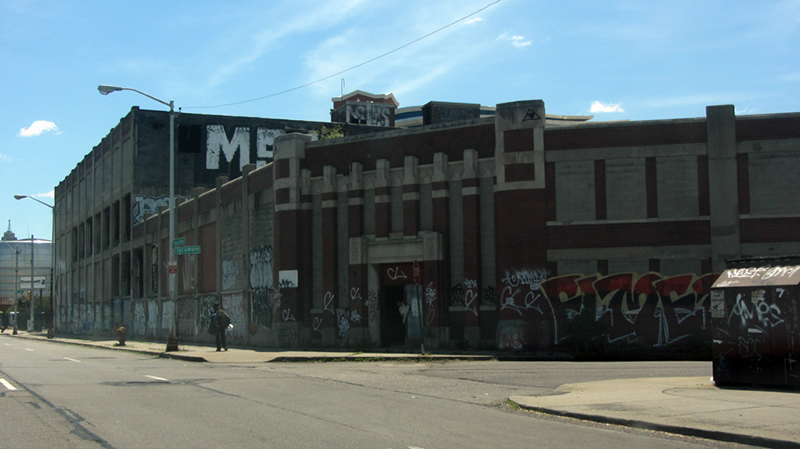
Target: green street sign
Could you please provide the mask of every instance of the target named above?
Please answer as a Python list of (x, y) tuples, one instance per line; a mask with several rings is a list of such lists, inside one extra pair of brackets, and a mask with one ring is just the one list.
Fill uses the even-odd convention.
[(173, 240), (173, 245), (174, 247), (183, 246), (185, 245), (185, 237), (181, 237)]
[(176, 247), (174, 250), (174, 254), (177, 255), (198, 254), (202, 251), (201, 250), (200, 246), (179, 246), (181, 247)]

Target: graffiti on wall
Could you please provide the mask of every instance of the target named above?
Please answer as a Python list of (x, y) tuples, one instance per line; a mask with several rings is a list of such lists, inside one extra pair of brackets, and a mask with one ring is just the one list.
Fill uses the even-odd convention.
[(103, 318), (102, 311), (102, 305), (98, 302), (96, 305), (95, 303), (94, 324), (94, 330), (97, 331), (101, 331), (103, 322), (102, 323)]
[(503, 288), (500, 295), (501, 310), (511, 310), (517, 312), (521, 317), (524, 310), (532, 309), (537, 311), (541, 314), (543, 311), (541, 304), (537, 303), (541, 296), (539, 291), (540, 287), (540, 283), (546, 279), (548, 274), (547, 270), (532, 270), (526, 269), (513, 272), (507, 272), (501, 281)]
[(425, 321), (427, 325), (431, 325), (434, 321), (436, 317), (436, 308), (437, 292), (433, 285), (433, 282), (430, 282), (426, 288), (424, 293), (425, 297), (425, 302), (427, 309)]
[(337, 320), (338, 324), (338, 335), (342, 342), (342, 346), (346, 346), (349, 341), (350, 322), (347, 311), (342, 310), (338, 312), (338, 316)]
[(522, 350), (524, 347), (524, 337), (525, 333), (524, 324), (520, 321), (505, 320), (500, 322), (498, 325), (498, 333), (499, 337), (498, 346), (500, 350)]
[(552, 342), (557, 345), (568, 338), (566, 321), (577, 316), (584, 310), (588, 310), (602, 327), (607, 342), (613, 344), (627, 344), (638, 341), (649, 347), (662, 347), (694, 336), (704, 338), (711, 336), (707, 316), (710, 288), (718, 274), (709, 274), (698, 277), (693, 275), (665, 277), (657, 273), (648, 273), (641, 275), (634, 273), (618, 273), (605, 276), (597, 274), (589, 276), (571, 275), (548, 279), (540, 283), (540, 290), (543, 300), (534, 302), (536, 312), (543, 317), (549, 315), (552, 326)]
[(249, 295), (250, 301), (250, 334), (256, 334), (260, 326), (267, 329), (272, 329), (274, 316), (273, 309), (270, 302), (271, 290), (269, 289), (252, 290)]
[(141, 337), (145, 336), (146, 332), (146, 318), (145, 311), (144, 302), (140, 301), (136, 301), (133, 305), (132, 335), (135, 337)]
[(239, 274), (239, 264), (233, 259), (224, 259), (222, 262), (222, 290), (226, 291), (234, 289), (236, 286), (236, 281)]
[[(229, 164), (233, 162), (235, 157), (239, 156), (239, 169), (254, 161), (257, 167), (261, 167), (272, 161), (274, 154), (274, 139), (286, 133), (283, 129), (272, 129), (261, 127), (256, 128), (256, 145), (255, 154), (251, 154), (251, 131), (249, 127), (235, 127), (230, 140), (224, 126), (220, 125), (206, 125), (206, 170), (218, 170), (223, 160)], [(309, 133), (314, 141), (318, 139), (316, 133)]]
[(214, 296), (205, 296), (198, 299), (199, 317), (199, 327), (203, 329), (207, 328), (210, 323), (211, 316), (215, 309), (219, 304), (217, 298)]
[(464, 281), (464, 292), (463, 301), (465, 310), (470, 312), (477, 316), (478, 314), (478, 288), (477, 281), (473, 279), (466, 278)]
[[(250, 269), (249, 274), (249, 282), (251, 290), (249, 299), (250, 317), (249, 329), (252, 334), (256, 334), (259, 328), (271, 329), (280, 304), (280, 293), (273, 286), (273, 249), (271, 245), (263, 245), (251, 250), (249, 254)], [(238, 276), (238, 266), (235, 270)]]
[(229, 315), (233, 329), (228, 334), (229, 338), (240, 340), (244, 338), (244, 331), (246, 324), (246, 315), (242, 293), (235, 293), (222, 295), (222, 306)]
[(108, 332), (111, 328), (111, 305), (107, 303), (106, 303), (103, 308), (104, 309), (103, 322), (103, 330)]
[(386, 274), (388, 278), (394, 281), (401, 279), (407, 279), (407, 276), (403, 270), (399, 267), (390, 267), (386, 269)]
[(181, 255), (180, 258), (182, 292), (187, 293), (195, 291), (196, 281), (196, 276), (195, 278), (196, 268), (197, 256), (193, 254), (189, 255)]
[[(169, 207), (169, 196), (155, 196), (140, 194), (132, 196), (131, 217), (134, 225), (144, 221), (145, 214), (157, 214), (160, 207)], [(176, 196), (176, 202), (178, 199), (187, 200), (190, 198), (180, 196)]]
[(272, 268), (273, 250), (270, 244), (265, 246), (261, 246), (250, 251), (249, 258), (251, 266), (250, 271), (250, 286), (252, 289), (271, 288), (273, 284), (273, 272)]
[(204, 324), (196, 321), (198, 316), (197, 309), (197, 299), (193, 298), (185, 298), (178, 301), (178, 331), (179, 337), (195, 337), (199, 332), (199, 328), (204, 328)]
[(496, 293), (495, 289), (493, 285), (487, 285), (482, 291), (482, 302), (485, 304), (495, 304), (496, 300)]
[[(547, 278), (547, 271), (526, 269), (515, 272), (507, 272), (500, 282), (502, 286), (498, 293), (499, 308), (502, 313), (496, 331), (498, 348), (506, 350), (541, 349), (567, 344), (572, 336), (569, 324), (579, 316), (588, 316), (602, 329), (600, 337), (608, 344), (621, 345), (640, 343), (650, 347), (662, 347), (691, 340), (711, 338), (708, 317), (710, 287), (718, 274), (709, 274), (700, 276), (688, 275), (665, 277), (658, 273), (616, 273), (605, 276), (598, 274), (587, 275), (576, 274)], [(770, 320), (769, 310), (764, 309), (762, 316)], [(759, 312), (752, 310), (755, 317)]]
[[(790, 329), (795, 329), (799, 320), (797, 302), (790, 299), (789, 294), (785, 288), (777, 287), (770, 291), (760, 288), (741, 290), (737, 289), (732, 305), (725, 300), (725, 291), (714, 290), (714, 302), (723, 302), (722, 307), (715, 308), (714, 319), (725, 319), (725, 325), (715, 326), (714, 345), (718, 345), (715, 358), (715, 380), (731, 380), (731, 365), (736, 365), (737, 381), (757, 383), (760, 377), (765, 384), (773, 384), (778, 379), (773, 377), (773, 373), (783, 371), (783, 383), (787, 385), (796, 384), (800, 374), (794, 343), (780, 343), (793, 341)], [(727, 279), (720, 284), (728, 284), (732, 279)], [(758, 273), (754, 276), (765, 277), (763, 273)]]
[(132, 215), (133, 224), (137, 224), (143, 222), (146, 213), (157, 214), (159, 207), (169, 207), (169, 196), (152, 196), (139, 194), (133, 196)]
[(393, 109), (392, 105), (368, 102), (350, 102), (346, 104), (347, 123), (364, 124), (375, 126), (390, 126), (390, 117)]
[(369, 321), (372, 322), (377, 318), (380, 311), (380, 306), (377, 291), (373, 290), (368, 290), (368, 303), (369, 317)]
[(147, 302), (147, 337), (156, 337), (158, 332), (158, 320), (159, 316), (158, 309), (158, 304), (156, 300), (151, 300)]
[(293, 327), (291, 328), (281, 328), (275, 330), (276, 337), (279, 346), (284, 347), (297, 347), (299, 342), (298, 337), (298, 330)]

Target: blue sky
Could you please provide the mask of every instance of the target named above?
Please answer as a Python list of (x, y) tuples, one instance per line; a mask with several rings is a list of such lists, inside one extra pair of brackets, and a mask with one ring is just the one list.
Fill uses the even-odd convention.
[[(145, 109), (165, 109), (159, 104), (130, 91), (101, 96), (95, 88), (101, 83), (135, 88), (166, 101), (171, 99), (186, 112), (327, 121), (334, 96), (356, 89), (377, 93), (393, 92), (402, 107), (440, 101), (492, 104), (542, 98), (550, 115), (595, 115), (595, 120), (645, 120), (704, 116), (706, 105), (734, 104), (738, 114), (800, 112), (800, 1), (614, 1), (465, 0), (207, 1), (96, 1), (0, 0), (0, 184), (0, 224), (5, 232), (10, 219), (17, 237), (51, 237), (51, 210), (30, 200), (15, 201), (13, 194), (33, 195), (52, 205), (52, 190), (135, 104)], [(377, 60), (337, 75), (460, 20), (464, 20)], [(280, 95), (275, 94), (311, 83), (315, 83)]]

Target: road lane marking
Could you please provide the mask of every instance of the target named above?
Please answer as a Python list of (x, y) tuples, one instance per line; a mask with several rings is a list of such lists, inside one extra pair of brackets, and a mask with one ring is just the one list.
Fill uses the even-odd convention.
[(165, 382), (170, 382), (169, 380), (164, 378), (148, 375), (144, 376), (146, 377), (157, 380)]
[(0, 378), (0, 384), (1, 384), (7, 388), (5, 389), (12, 390), (17, 390), (17, 389), (4, 379)]
[(28, 351), (34, 352), (34, 350), (29, 348), (24, 348)]
[(79, 363), (82, 361), (74, 359), (68, 357), (64, 357), (64, 359), (75, 362)]

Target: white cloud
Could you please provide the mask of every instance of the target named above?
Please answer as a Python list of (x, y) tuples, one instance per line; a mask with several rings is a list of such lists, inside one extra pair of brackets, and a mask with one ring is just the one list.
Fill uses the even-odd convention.
[(598, 101), (594, 101), (591, 106), (590, 112), (595, 113), (605, 113), (620, 112), (624, 112), (624, 109), (621, 108), (621, 104), (605, 104)]
[(237, 38), (246, 40), (247, 45), (238, 45), (244, 50), (226, 63), (219, 64), (217, 68), (210, 75), (208, 86), (213, 87), (224, 83), (239, 72), (252, 65), (269, 53), (280, 40), (295, 36), (301, 36), (311, 31), (317, 31), (322, 28), (331, 28), (342, 22), (350, 19), (367, 0), (351, 0), (347, 2), (328, 3), (319, 8), (311, 8), (291, 20), (279, 21), (277, 26), (263, 26), (263, 21), (259, 21), (255, 26), (262, 31), (253, 31), (253, 28), (245, 28), (245, 33)]
[(751, 115), (760, 113), (758, 109), (750, 108), (736, 108), (735, 106), (735, 115)]
[(19, 136), (23, 137), (27, 137), (38, 136), (44, 133), (49, 132), (55, 132), (57, 135), (59, 132), (58, 128), (55, 123), (48, 121), (42, 120), (38, 120), (33, 122), (30, 126), (26, 128), (22, 128), (19, 133)]
[[(438, 6), (426, 10), (425, 14), (418, 16), (406, 11), (400, 11), (384, 26), (374, 29), (354, 26), (339, 30), (303, 54), (307, 71), (305, 80), (309, 83), (325, 79), (329, 81), (314, 84), (311, 88), (315, 95), (329, 98), (340, 93), (340, 78), (346, 78), (345, 93), (357, 89), (379, 93), (392, 92), (397, 96), (402, 94), (401, 104), (413, 98), (412, 93), (454, 74), (455, 70), (478, 59), (488, 44), (477, 41), (475, 27), (454, 26), (429, 35), (432, 31), (442, 27), (442, 18), (452, 15), (451, 6)], [(395, 41), (387, 41), (386, 37), (391, 35), (404, 36)]]
[(473, 24), (485, 21), (481, 18), (479, 17), (477, 17), (466, 21), (465, 24)]
[(39, 198), (48, 198), (53, 199), (54, 197), (54, 190), (52, 190), (46, 193), (42, 193), (33, 195), (34, 197)]
[(532, 40), (525, 40), (525, 37), (521, 35), (515, 35), (511, 36), (507, 33), (504, 33), (496, 39), (504, 41), (509, 41), (516, 47), (524, 47), (532, 45)]
[(0, 154), (0, 161), (8, 161), (12, 159), (8, 156), (1, 153)]

